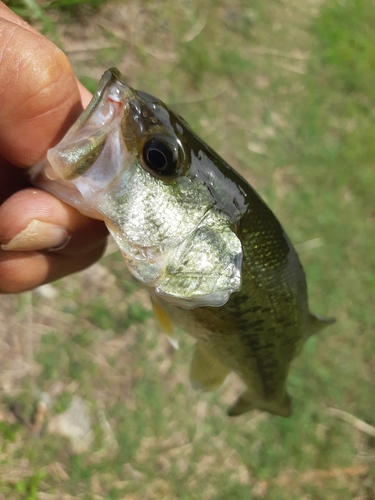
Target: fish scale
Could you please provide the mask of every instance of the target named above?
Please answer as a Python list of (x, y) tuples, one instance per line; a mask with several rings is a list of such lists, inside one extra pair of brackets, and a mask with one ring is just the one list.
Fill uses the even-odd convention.
[(157, 320), (175, 346), (175, 326), (179, 326), (197, 339), (190, 371), (191, 385), (200, 390), (212, 390), (219, 386), (231, 371), (237, 372), (246, 385), (246, 389), (227, 413), (233, 417), (255, 408), (283, 416), (290, 415), (290, 399), (286, 391), (286, 384), (291, 362), (307, 337), (334, 321), (316, 317), (309, 312), (305, 276), (297, 254), (277, 218), (247, 182), (204, 142), (198, 138), (186, 123), (157, 98), (128, 87), (117, 69), (113, 68), (104, 74), (90, 104), (60, 143), (49, 151), (46, 159), (32, 169), (31, 178), (34, 183), (89, 216), (103, 220), (117, 243), (130, 272), (149, 290)]

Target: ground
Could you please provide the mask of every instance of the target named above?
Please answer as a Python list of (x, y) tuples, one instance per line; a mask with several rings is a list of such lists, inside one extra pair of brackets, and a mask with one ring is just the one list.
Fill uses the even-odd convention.
[(132, 86), (156, 95), (175, 108), (196, 131), (257, 189), (281, 221), (300, 254), (308, 279), (311, 309), (316, 313), (336, 317), (336, 324), (308, 341), (290, 370), (289, 389), (294, 401), (292, 418), (284, 419), (256, 411), (232, 420), (224, 413), (240, 389), (232, 375), (216, 393), (200, 395), (189, 388), (188, 371), (193, 341), (180, 331), (180, 349), (174, 352), (154, 321), (148, 296), (127, 273), (113, 242), (102, 260), (84, 272), (19, 296), (0, 296), (0, 499), (13, 499), (216, 499), (352, 499), (371, 500), (375, 499), (374, 296), (375, 290), (373, 240), (375, 217), (373, 208), (375, 107), (373, 8), (371, 0), (345, 2), (304, 0), (230, 1), (142, 2), (103, 2), (96, 10), (84, 3), (79, 9), (42, 9), (42, 15), (16, 6), (66, 51), (78, 76), (92, 91), (104, 70), (116, 64)]

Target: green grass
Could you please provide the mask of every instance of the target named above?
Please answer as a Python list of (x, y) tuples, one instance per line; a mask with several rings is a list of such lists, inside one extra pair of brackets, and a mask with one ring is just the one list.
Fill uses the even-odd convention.
[[(375, 57), (375, 13), (371, 0), (324, 1), (318, 11), (296, 2), (254, 2), (210, 1), (205, 12), (200, 2), (181, 3), (143, 2), (141, 12), (134, 1), (121, 14), (116, 3), (106, 3), (82, 24), (81, 15), (54, 3), (55, 10), (43, 9), (43, 15), (69, 22), (83, 42), (97, 38), (101, 46), (78, 56), (69, 49), (76, 73), (93, 89), (93, 83), (109, 65), (118, 64), (131, 85), (159, 96), (181, 113), (199, 134), (252, 183), (278, 216), (294, 243), (298, 245), (308, 279), (311, 309), (316, 313), (335, 316), (338, 323), (307, 342), (290, 372), (289, 389), (295, 403), (292, 418), (286, 419), (255, 413), (229, 420), (224, 411), (236, 397), (232, 379), (216, 393), (199, 395), (189, 387), (188, 370), (193, 342), (186, 334), (180, 333), (180, 349), (174, 354), (157, 328), (146, 293), (129, 276), (119, 255), (109, 255), (89, 271), (55, 283), (55, 300), (33, 294), (35, 374), (15, 380), (9, 401), (18, 401), (28, 417), (32, 417), (35, 401), (43, 392), (51, 397), (50, 420), (64, 412), (75, 394), (90, 402), (90, 415), (94, 436), (90, 451), (77, 456), (66, 438), (45, 431), (36, 435), (21, 426), (10, 413), (8, 400), (0, 407), (6, 417), (0, 424), (0, 478), (0, 493), (11, 499), (38, 498), (38, 492), (84, 499), (232, 499), (266, 498), (271, 500), (312, 498), (326, 499), (372, 498), (375, 494), (374, 439), (326, 412), (328, 407), (340, 408), (375, 427), (375, 347), (374, 324), (375, 260), (373, 248), (374, 217)], [(28, 311), (27, 299), (15, 305), (21, 338)], [(102, 415), (112, 431), (112, 442)], [(58, 473), (57, 462), (66, 474)]]

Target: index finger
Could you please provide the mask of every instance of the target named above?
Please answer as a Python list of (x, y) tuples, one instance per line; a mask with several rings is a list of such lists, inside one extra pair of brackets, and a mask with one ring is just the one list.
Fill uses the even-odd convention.
[(30, 166), (41, 160), (45, 155), (47, 150), (58, 142), (82, 111), (81, 96), (70, 64), (63, 52), (47, 39), (37, 33), (0, 3), (0, 103), (0, 149), (3, 157), (13, 164), (22, 167)]
[[(1, 1), (0, 2), (0, 17), (13, 23), (23, 28), (23, 29), (28, 30), (40, 36), (43, 36), (39, 32), (34, 29), (31, 25), (18, 16)], [(92, 95), (77, 79), (77, 84), (81, 95), (81, 99), (84, 107), (86, 107), (91, 99)]]

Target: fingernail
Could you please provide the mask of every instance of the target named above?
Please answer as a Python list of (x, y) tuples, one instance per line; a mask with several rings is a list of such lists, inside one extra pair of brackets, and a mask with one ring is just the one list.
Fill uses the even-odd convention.
[(1, 250), (14, 251), (26, 251), (49, 250), (57, 250), (63, 248), (68, 242), (70, 238), (66, 230), (59, 226), (37, 220), (32, 220), (26, 228), (6, 244), (1, 245)]

